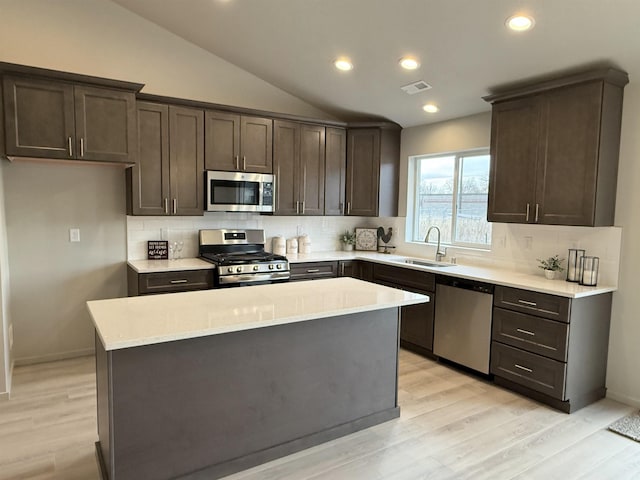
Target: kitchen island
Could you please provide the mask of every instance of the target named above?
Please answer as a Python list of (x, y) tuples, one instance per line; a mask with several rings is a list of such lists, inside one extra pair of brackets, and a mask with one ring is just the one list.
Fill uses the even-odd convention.
[(103, 479), (120, 480), (147, 478), (215, 479), (397, 417), (397, 375), (399, 307), (429, 301), (426, 296), (347, 278), (310, 282), (288, 283), (87, 302), (96, 332), (98, 439), (96, 451)]

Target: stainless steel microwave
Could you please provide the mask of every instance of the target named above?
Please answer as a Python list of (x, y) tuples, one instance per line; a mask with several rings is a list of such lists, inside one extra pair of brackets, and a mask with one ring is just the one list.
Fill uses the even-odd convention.
[(258, 212), (263, 213), (273, 212), (275, 199), (275, 176), (271, 174), (214, 171), (208, 170), (205, 174), (206, 211)]

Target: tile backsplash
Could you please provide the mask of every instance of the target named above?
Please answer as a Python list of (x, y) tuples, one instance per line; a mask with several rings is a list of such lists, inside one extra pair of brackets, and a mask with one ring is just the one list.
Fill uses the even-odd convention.
[[(311, 239), (313, 252), (341, 250), (339, 237), (345, 230), (360, 227), (376, 228), (380, 226), (393, 228), (394, 235), (390, 245), (396, 245), (395, 253), (409, 256), (432, 257), (435, 252), (434, 246), (418, 242), (405, 241), (405, 217), (297, 217), (267, 216), (243, 213), (205, 213), (204, 217), (151, 217), (131, 216), (127, 217), (128, 260), (146, 259), (148, 240), (184, 241), (181, 257), (197, 257), (198, 245), (198, 230), (203, 229), (230, 228), (249, 228), (264, 229), (267, 238), (266, 249), (271, 251), (271, 240), (273, 236), (280, 235), (289, 238), (307, 233)], [(600, 256), (600, 275), (599, 284), (617, 286), (621, 247), (622, 229), (618, 227), (601, 227), (597, 228), (514, 224), (493, 224), (491, 250), (480, 250), (447, 246), (447, 255), (444, 260), (456, 257), (458, 263), (462, 264), (496, 266), (521, 272), (542, 275), (536, 260), (557, 254), (566, 261), (569, 247), (586, 249), (587, 255)]]

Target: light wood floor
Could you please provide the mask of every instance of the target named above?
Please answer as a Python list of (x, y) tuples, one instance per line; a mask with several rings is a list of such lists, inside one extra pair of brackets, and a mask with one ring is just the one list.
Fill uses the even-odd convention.
[[(433, 361), (402, 350), (400, 368), (401, 418), (230, 476), (226, 480), (321, 480), (513, 479), (616, 479), (640, 479), (640, 444), (605, 430), (609, 424), (635, 409), (605, 399), (570, 415), (566, 415)], [(14, 373), (12, 399), (0, 402), (0, 479), (98, 480), (93, 444), (96, 439), (94, 360), (91, 356), (76, 359), (17, 368)]]

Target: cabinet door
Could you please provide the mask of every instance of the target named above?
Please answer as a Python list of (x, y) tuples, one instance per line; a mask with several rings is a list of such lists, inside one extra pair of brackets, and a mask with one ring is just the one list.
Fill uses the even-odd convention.
[(380, 130), (376, 128), (364, 129), (349, 130), (347, 145), (347, 188), (346, 192), (347, 210), (347, 215), (360, 216), (377, 216), (378, 212), (380, 155)]
[(537, 148), (538, 144), (539, 108), (537, 97), (496, 103), (492, 111), (491, 144), (491, 160), (487, 219), (491, 222), (531, 223), (535, 221), (535, 188)]
[(299, 167), (300, 145), (300, 127), (298, 123), (275, 120), (274, 123), (274, 170), (276, 178), (276, 194), (275, 215), (297, 215), (299, 212), (299, 175), (298, 171)]
[(338, 277), (345, 277), (360, 278), (360, 261), (356, 260), (346, 260), (338, 262)]
[(241, 165), (240, 160), (240, 115), (214, 111), (205, 111), (205, 166), (206, 170), (236, 171), (240, 170)]
[[(401, 320), (400, 337), (402, 341), (410, 343), (431, 351), (433, 350), (434, 320), (434, 293), (417, 290), (409, 290), (418, 293), (430, 296), (430, 301), (426, 303), (401, 307)], [(406, 286), (401, 288), (407, 290)]]
[(76, 157), (79, 159), (129, 163), (135, 162), (136, 129), (135, 124), (136, 112), (135, 107), (136, 103), (134, 93), (93, 87), (76, 86), (74, 90), (76, 141)]
[(169, 106), (170, 169), (171, 213), (181, 215), (203, 215), (204, 151), (204, 111), (191, 108)]
[(241, 170), (249, 172), (262, 173), (273, 173), (273, 120), (265, 118), (241, 116), (241, 147), (240, 156)]
[(138, 140), (137, 163), (127, 172), (130, 177), (130, 189), (128, 193), (131, 199), (130, 212), (135, 215), (165, 215), (169, 213), (170, 184), (168, 106), (159, 104), (138, 102), (137, 107), (137, 136)]
[(73, 87), (68, 84), (6, 76), (3, 82), (6, 154), (21, 156), (58, 159), (75, 158), (75, 144), (73, 93)]
[(548, 92), (544, 97), (541, 136), (544, 140), (540, 146), (540, 160), (538, 165), (536, 202), (539, 206), (538, 223), (558, 225), (576, 225), (588, 226), (594, 224), (600, 124), (603, 83), (598, 81), (564, 88)]
[(312, 125), (301, 125), (300, 130), (299, 187), (300, 191), (299, 196), (301, 203), (300, 214), (307, 215), (324, 215), (325, 187), (325, 127)]
[(345, 211), (346, 160), (346, 130), (337, 128), (326, 128), (325, 172), (325, 215), (343, 215)]

